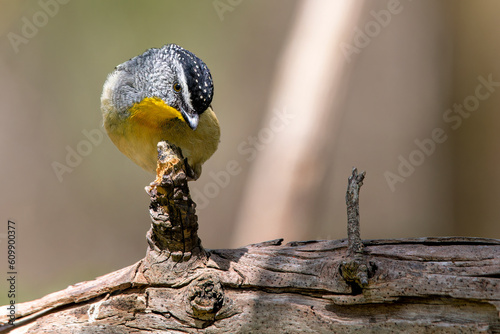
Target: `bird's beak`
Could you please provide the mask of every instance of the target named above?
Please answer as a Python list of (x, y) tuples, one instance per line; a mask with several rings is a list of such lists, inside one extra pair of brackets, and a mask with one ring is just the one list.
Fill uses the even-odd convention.
[(181, 108), (181, 113), (185, 121), (189, 126), (192, 130), (196, 130), (199, 120), (199, 116), (194, 110), (190, 110), (190, 108)]

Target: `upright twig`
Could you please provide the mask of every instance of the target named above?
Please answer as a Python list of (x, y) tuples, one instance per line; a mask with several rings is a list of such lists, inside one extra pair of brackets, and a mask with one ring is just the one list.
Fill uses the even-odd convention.
[(360, 237), (359, 206), (359, 192), (366, 174), (367, 173), (363, 172), (358, 174), (357, 168), (353, 168), (351, 176), (348, 179), (348, 185), (346, 193), (346, 199), (348, 223), (347, 229), (348, 233), (348, 245), (347, 260), (342, 262), (340, 269), (343, 277), (351, 286), (354, 293), (360, 293), (359, 289), (368, 285), (368, 281), (369, 265), (363, 255), (364, 246)]
[(346, 193), (346, 197), (347, 213), (348, 223), (347, 227), (348, 235), (349, 255), (353, 256), (354, 254), (363, 252), (363, 244), (360, 237), (359, 207), (359, 192), (366, 174), (365, 172), (358, 174), (357, 169), (353, 168), (351, 176), (348, 179), (348, 185)]

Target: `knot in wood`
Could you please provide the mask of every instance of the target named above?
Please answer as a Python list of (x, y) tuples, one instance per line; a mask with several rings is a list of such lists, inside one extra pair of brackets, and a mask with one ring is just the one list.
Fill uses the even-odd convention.
[(188, 289), (187, 298), (191, 307), (193, 317), (202, 320), (215, 320), (216, 313), (222, 308), (224, 300), (224, 292), (221, 283), (216, 279), (210, 277), (199, 279), (192, 284)]
[(361, 259), (355, 259), (348, 261), (343, 261), (340, 267), (340, 271), (342, 276), (347, 282), (361, 288), (368, 286), (369, 270), (368, 265)]

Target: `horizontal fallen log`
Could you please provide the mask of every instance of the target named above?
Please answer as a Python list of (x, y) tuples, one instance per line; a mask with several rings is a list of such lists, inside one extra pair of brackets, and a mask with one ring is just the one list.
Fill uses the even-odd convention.
[[(231, 250), (209, 250), (206, 262), (196, 268), (179, 266), (164, 274), (167, 279), (147, 281), (142, 273), (142, 262), (88, 282), (81, 283), (35, 301), (18, 305), (19, 321), (27, 320), (23, 326), (6, 330), (12, 333), (73, 333), (112, 328), (114, 333), (132, 333), (137, 330), (175, 331), (189, 333), (246, 332), (278, 329), (291, 333), (318, 333), (333, 331), (348, 332), (363, 329), (412, 330), (412, 333), (424, 332), (430, 328), (439, 332), (455, 332), (459, 329), (487, 333), (500, 328), (500, 241), (492, 239), (451, 237), (364, 241), (366, 259), (372, 267), (367, 287), (357, 292), (341, 276), (339, 268), (348, 255), (347, 240), (295, 242), (284, 245), (278, 240)], [(209, 311), (199, 318), (197, 298)], [(1, 319), (5, 322), (5, 313)]]
[(285, 244), (279, 239), (235, 249), (208, 250), (203, 248), (197, 234), (197, 219), (187, 184), (186, 168), (181, 152), (166, 145), (159, 145), (158, 178), (146, 189), (151, 197), (150, 213), (153, 225), (147, 234), (148, 250), (144, 259), (130, 266), (90, 281), (77, 284), (34, 301), (16, 305), (15, 320), (11, 318), (7, 305), (0, 309), (1, 332), (10, 333), (249, 333), (381, 333), (400, 332), (423, 333), (492, 333), (500, 331), (500, 240), (492, 239), (457, 237), (384, 240), (361, 240), (359, 230), (359, 193), (365, 174), (354, 169), (349, 179), (346, 200), (348, 215), (348, 238), (344, 240), (302, 241)]

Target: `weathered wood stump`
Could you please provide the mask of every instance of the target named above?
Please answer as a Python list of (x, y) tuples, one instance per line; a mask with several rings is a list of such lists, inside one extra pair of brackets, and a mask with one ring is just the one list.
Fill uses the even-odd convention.
[(370, 333), (491, 333), (500, 331), (500, 240), (458, 237), (360, 241), (359, 232), (359, 191), (365, 175), (354, 170), (349, 180), (346, 201), (348, 205), (348, 239), (282, 243), (280, 239), (235, 249), (204, 250), (198, 237), (195, 205), (188, 194), (186, 166), (180, 152), (167, 146), (161, 146), (158, 176), (148, 189), (151, 199), (150, 212), (153, 224), (147, 235), (149, 247), (145, 258), (133, 265), (90, 281), (77, 284), (34, 301), (17, 305), (15, 325), (9, 325), (5, 306), (1, 310), (2, 332), (9, 333)]

